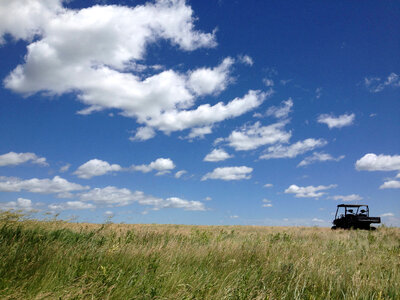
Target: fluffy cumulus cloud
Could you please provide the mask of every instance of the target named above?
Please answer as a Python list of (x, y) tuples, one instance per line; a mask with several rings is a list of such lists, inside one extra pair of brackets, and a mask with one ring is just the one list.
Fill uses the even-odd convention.
[(222, 63), (218, 66), (214, 68), (202, 68), (189, 72), (188, 77), (188, 86), (196, 95), (200, 95), (217, 94), (226, 89), (227, 85), (231, 82), (230, 72), (231, 67), (235, 61), (229, 57), (224, 59)]
[(400, 87), (400, 76), (393, 72), (385, 79), (382, 79), (378, 77), (366, 77), (364, 80), (365, 87), (372, 93), (376, 93), (380, 92), (386, 88), (388, 87), (397, 88), (395, 87)]
[[(6, 87), (16, 92), (28, 95), (39, 92), (45, 92), (58, 95), (77, 91), (79, 100), (86, 105), (80, 114), (87, 114), (106, 109), (117, 109), (125, 116), (135, 118), (139, 124), (145, 125), (130, 139), (135, 140), (144, 140), (153, 137), (156, 129), (167, 133), (195, 127), (209, 126), (216, 122), (241, 115), (259, 106), (267, 95), (259, 91), (250, 91), (241, 98), (236, 98), (227, 103), (220, 102), (212, 106), (204, 104), (192, 109), (198, 97), (218, 93), (225, 89), (232, 80), (230, 73), (235, 60), (229, 57), (224, 59), (221, 64), (210, 68), (199, 68), (182, 73), (172, 70), (160, 70), (152, 67), (153, 74), (145, 75), (142, 71), (148, 67), (142, 64), (146, 56), (147, 46), (162, 39), (185, 51), (217, 46), (214, 33), (205, 33), (195, 29), (193, 11), (183, 0), (160, 0), (137, 6), (133, 8), (114, 5), (103, 6), (99, 5), (79, 10), (71, 10), (63, 7), (61, 1), (15, 0), (0, 3), (0, 36), (9, 33), (16, 39), (23, 39), (29, 42), (24, 63), (16, 67), (3, 82)], [(38, 37), (32, 41), (33, 36)]]
[(314, 139), (310, 138), (305, 140), (297, 142), (289, 146), (280, 145), (276, 145), (268, 147), (266, 153), (261, 155), (260, 159), (283, 158), (293, 158), (301, 154), (311, 151), (316, 148), (325, 146), (328, 142), (323, 139)]
[(89, 179), (95, 176), (98, 176), (103, 175), (110, 172), (117, 171), (121, 171), (122, 167), (117, 164), (109, 164), (108, 162), (97, 159), (92, 159), (79, 167), (74, 173), (76, 175), (80, 178), (87, 179)]
[(212, 106), (209, 104), (204, 104), (199, 106), (193, 110), (180, 110), (174, 109), (166, 110), (163, 114), (158, 114), (156, 118), (149, 118), (144, 121), (149, 125), (167, 133), (186, 129), (203, 125), (208, 125), (239, 116), (261, 105), (266, 98), (272, 93), (268, 92), (264, 92), (251, 90), (241, 98), (237, 97), (226, 104), (220, 102)]
[(54, 204), (52, 204), (48, 205), (48, 208), (53, 211), (70, 210), (79, 210), (90, 209), (94, 209), (97, 207), (96, 206), (90, 203), (86, 203), (81, 201), (68, 201), (64, 203)]
[(0, 42), (4, 43), (3, 36), (7, 33), (11, 34), (16, 39), (21, 39), (28, 40), (32, 39), (34, 35), (43, 33), (43, 27), (45, 27), (52, 18), (58, 14), (63, 12), (62, 4), (62, 0), (6, 0), (1, 2), (0, 11)]
[(330, 197), (331, 199), (339, 201), (346, 201), (344, 202), (351, 201), (359, 201), (363, 199), (364, 198), (357, 194), (352, 194), (348, 195), (338, 195)]
[(284, 101), (283, 101), (281, 106), (273, 106), (268, 109), (266, 113), (267, 116), (273, 116), (279, 119), (286, 118), (287, 118), (292, 109), (293, 105), (293, 101), (290, 97), (288, 100)]
[(293, 194), (298, 198), (318, 198), (322, 196), (327, 193), (321, 191), (330, 189), (335, 187), (338, 185), (333, 184), (328, 186), (321, 185), (316, 187), (312, 186), (300, 187), (296, 185), (292, 185), (284, 191), (288, 194)]
[(400, 171), (400, 155), (382, 155), (384, 154), (377, 155), (373, 153), (368, 153), (358, 160), (356, 162), (355, 166), (357, 170), (372, 171)]
[(317, 121), (320, 123), (326, 124), (329, 128), (329, 129), (336, 128), (341, 128), (347, 126), (349, 126), (353, 124), (355, 118), (355, 114), (353, 113), (351, 114), (344, 114), (337, 117), (333, 115), (327, 114), (323, 114), (318, 117)]
[(312, 155), (307, 157), (301, 161), (298, 165), (298, 167), (302, 167), (317, 162), (334, 161), (338, 161), (342, 160), (345, 156), (343, 155), (336, 158), (331, 156), (331, 155), (326, 153), (320, 152), (314, 152)]
[(25, 191), (35, 193), (47, 194), (56, 193), (62, 193), (85, 190), (89, 188), (89, 187), (70, 182), (63, 178), (56, 176), (51, 179), (42, 179), (34, 178), (25, 180), (18, 178), (12, 177), (8, 177), (0, 176), (0, 191), (5, 192), (16, 192)]
[(226, 181), (237, 180), (250, 179), (253, 168), (248, 167), (244, 166), (241, 166), (237, 167), (225, 167), (215, 168), (213, 171), (206, 174), (202, 177), (202, 181), (204, 181), (210, 179), (217, 179)]
[(238, 130), (233, 131), (228, 138), (224, 139), (227, 143), (237, 151), (241, 151), (252, 150), (264, 145), (271, 144), (280, 143), (284, 143), (288, 142), (292, 134), (284, 129), (286, 122), (280, 122), (266, 126), (262, 126), (260, 122), (257, 122), (252, 125), (246, 125)]
[(36, 154), (32, 153), (20, 153), (10, 152), (0, 156), (0, 167), (3, 166), (14, 166), (29, 162), (40, 165), (45, 166), (47, 166), (46, 158), (42, 157), (38, 157)]
[(16, 201), (12, 201), (4, 203), (0, 203), (0, 210), (15, 210), (30, 211), (34, 209), (32, 201), (29, 199), (22, 198), (18, 198)]
[(170, 197), (165, 199), (159, 198), (144, 194), (142, 191), (134, 191), (124, 188), (119, 188), (112, 186), (108, 186), (104, 188), (96, 188), (80, 195), (80, 201), (90, 201), (100, 205), (113, 206), (125, 206), (133, 203), (137, 203), (141, 205), (150, 206), (155, 210), (166, 208), (180, 208), (185, 210), (200, 211), (206, 210), (204, 204), (198, 201), (190, 201), (175, 197)]
[(380, 186), (380, 189), (400, 189), (400, 181), (394, 180), (390, 180), (385, 182)]
[(138, 165), (132, 165), (130, 168), (131, 170), (138, 171), (145, 173), (146, 173), (150, 172), (154, 170), (158, 171), (156, 175), (162, 175), (168, 173), (175, 168), (175, 165), (171, 159), (167, 158), (159, 158), (147, 165), (146, 164)]
[(233, 157), (232, 155), (228, 154), (225, 150), (221, 149), (214, 149), (208, 154), (207, 154), (203, 160), (208, 162), (212, 162), (223, 161), (232, 157)]
[(139, 128), (138, 128), (134, 136), (130, 137), (129, 140), (134, 141), (142, 141), (147, 140), (153, 138), (156, 134), (155, 130), (153, 128), (149, 127), (141, 127)]
[(188, 139), (192, 140), (196, 138), (203, 139), (205, 135), (213, 133), (212, 132), (212, 126), (206, 126), (202, 127), (192, 128), (187, 138)]

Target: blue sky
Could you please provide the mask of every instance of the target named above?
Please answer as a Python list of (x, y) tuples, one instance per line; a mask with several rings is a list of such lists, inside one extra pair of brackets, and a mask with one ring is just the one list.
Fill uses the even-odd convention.
[(329, 226), (338, 203), (365, 203), (370, 205), (371, 213), (382, 217), (384, 224), (400, 226), (400, 4), (396, 2), (366, 1), (361, 2), (261, 1), (105, 1), (12, 0), (0, 3), (0, 72), (2, 83), (0, 90), (0, 209), (35, 210), (40, 217), (48, 212), (59, 213), (61, 218), (92, 222), (102, 222), (111, 216), (114, 222), (143, 223), (279, 225)]

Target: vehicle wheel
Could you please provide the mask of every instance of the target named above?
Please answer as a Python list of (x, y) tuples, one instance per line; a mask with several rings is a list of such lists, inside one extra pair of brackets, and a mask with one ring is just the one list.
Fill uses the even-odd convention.
[(337, 228), (337, 226), (332, 226), (331, 228), (332, 230), (336, 230)]
[(368, 229), (373, 231), (376, 230), (376, 227), (371, 226), (371, 227)]

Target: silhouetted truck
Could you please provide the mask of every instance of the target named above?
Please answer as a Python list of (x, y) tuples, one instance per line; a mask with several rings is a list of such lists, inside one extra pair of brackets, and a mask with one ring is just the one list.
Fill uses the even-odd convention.
[(372, 223), (381, 223), (380, 217), (369, 217), (369, 209), (368, 205), (341, 204), (340, 203), (337, 207), (335, 218), (333, 224), (332, 229), (336, 229), (340, 228), (345, 229), (349, 229), (351, 228), (358, 229), (375, 230), (376, 228), (371, 226)]

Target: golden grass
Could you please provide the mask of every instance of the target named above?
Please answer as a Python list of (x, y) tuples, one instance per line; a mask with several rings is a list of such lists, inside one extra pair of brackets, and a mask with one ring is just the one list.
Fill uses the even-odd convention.
[(104, 224), (71, 223), (59, 221), (14, 220), (0, 217), (0, 297), (6, 299), (104, 299), (400, 299), (400, 228), (380, 228), (374, 232), (333, 230), (327, 228), (295, 227), (154, 225)]

